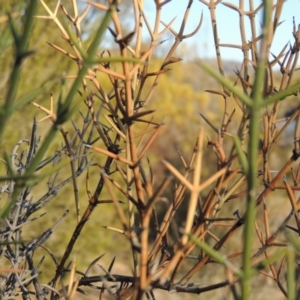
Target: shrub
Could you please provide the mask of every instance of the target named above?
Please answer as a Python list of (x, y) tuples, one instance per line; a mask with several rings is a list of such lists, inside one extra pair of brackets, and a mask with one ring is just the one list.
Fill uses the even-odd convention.
[[(9, 26), (14, 47), (14, 62), (6, 86), (0, 121), (0, 141), (11, 125), (11, 117), (30, 102), (47, 114), (41, 121), (52, 124), (42, 140), (37, 137), (37, 123), (34, 119), (30, 138), (19, 141), (9, 156), (4, 154), (1, 181), (1, 238), (0, 255), (3, 267), (1, 271), (1, 294), (3, 299), (22, 298), (72, 298), (77, 293), (91, 293), (91, 288), (98, 290), (98, 298), (109, 296), (119, 299), (140, 299), (145, 295), (150, 299), (155, 299), (154, 292), (159, 289), (177, 293), (198, 294), (227, 287), (234, 299), (249, 299), (250, 295), (259, 296), (256, 286), (266, 281), (262, 278), (271, 278), (281, 294), (290, 299), (298, 299), (300, 292), (296, 282), (299, 247), (295, 234), (300, 234), (298, 186), (300, 171), (297, 161), (300, 155), (299, 107), (290, 107), (290, 99), (298, 95), (299, 83), (293, 84), (299, 52), (299, 32), (294, 25), (294, 44), (277, 54), (269, 52), (285, 1), (265, 1), (255, 9), (250, 1), (251, 12), (246, 14), (244, 8), (223, 3), (240, 14), (241, 49), (244, 57), (234, 76), (225, 74), (220, 48), (234, 45), (220, 45), (215, 12), (221, 1), (200, 2), (209, 8), (215, 43), (217, 69), (197, 59), (193, 63), (206, 71), (219, 84), (202, 88), (212, 95), (211, 101), (223, 101), (222, 116), (211, 122), (213, 105), (208, 104), (208, 111), (200, 115), (206, 124), (200, 129), (189, 158), (179, 152), (177, 161), (173, 164), (163, 159), (167, 156), (163, 151), (157, 152), (157, 141), (163, 137), (161, 149), (171, 151), (172, 138), (176, 139), (176, 134), (171, 132), (168, 138), (159, 136), (165, 123), (157, 119), (161, 105), (157, 105), (158, 112), (148, 108), (158, 86), (173, 65), (181, 62), (175, 53), (181, 42), (195, 34), (200, 29), (203, 15), (199, 14), (199, 24), (193, 33), (186, 33), (185, 26), (194, 4), (189, 0), (179, 31), (161, 21), (161, 10), (167, 8), (170, 1), (155, 1), (156, 13), (154, 24), (150, 23), (143, 1), (124, 2), (124, 7), (131, 5), (127, 12), (134, 21), (130, 31), (124, 25), (130, 16), (122, 17), (122, 4), (112, 0), (105, 4), (88, 1), (82, 13), (78, 13), (78, 4), (73, 0), (73, 12), (58, 2), (53, 11), (43, 0), (39, 3), (47, 14), (36, 18), (55, 23), (63, 40), (58, 47), (53, 36), (48, 44), (78, 68), (77, 76), (66, 73), (61, 78), (58, 102), (54, 91), (50, 97), (50, 110), (32, 100), (46, 91), (46, 84), (20, 96), (17, 92), (20, 83), (22, 62), (35, 53), (29, 49), (29, 40), (38, 3), (33, 0), (28, 2), (25, 15), (16, 22), (13, 14), (3, 19)], [(26, 225), (50, 218), (42, 212), (67, 184), (72, 184), (74, 203), (69, 209), (76, 215), (70, 238), (65, 237), (63, 254), (56, 254), (56, 248), (44, 245), (67, 214), (67, 209), (46, 231)], [(125, 246), (118, 245), (114, 251), (117, 255), (107, 267), (100, 266), (102, 274), (92, 275), (91, 270), (104, 255), (91, 260), (83, 273), (77, 267), (78, 256), (71, 261), (77, 240), (87, 241), (91, 235), (101, 243), (103, 235), (123, 236), (131, 253), (130, 261)], [(117, 218), (103, 228), (83, 231), (92, 215), (98, 214), (101, 219), (111, 210)], [(41, 247), (56, 266), (48, 271), (48, 283), (43, 283), (40, 273), (43, 267), (44, 256), (35, 255)], [(175, 38), (158, 66), (154, 51), (163, 45), (164, 36), (170, 32)], [(90, 11), (100, 11), (101, 21), (97, 28), (84, 33), (81, 26), (83, 22), (96, 24)], [(115, 267), (115, 262), (122, 260), (133, 270), (124, 275)], [(85, 186), (87, 201), (83, 201), (78, 178), (86, 173)], [(147, 156), (156, 153), (165, 170), (153, 166)], [(181, 106), (181, 130), (188, 132), (190, 128), (183, 128), (190, 120)], [(256, 28), (255, 15), (259, 11), (264, 11), (261, 32)], [(251, 40), (242, 29), (247, 18), (252, 26)], [(209, 132), (207, 144), (216, 156), (207, 155), (204, 148), (205, 132)], [(282, 156), (278, 155), (280, 144), (293, 144), (291, 153), (287, 146)], [(62, 146), (45, 159), (56, 141), (62, 141)], [(23, 239), (29, 228), (34, 228), (34, 238)], [(45, 193), (40, 191), (46, 177), (48, 189)], [(175, 103), (169, 103), (169, 110), (178, 111)], [(19, 126), (28, 121), (23, 114)], [(275, 65), (280, 65), (280, 74), (276, 74)], [(81, 205), (87, 205), (81, 215)]]

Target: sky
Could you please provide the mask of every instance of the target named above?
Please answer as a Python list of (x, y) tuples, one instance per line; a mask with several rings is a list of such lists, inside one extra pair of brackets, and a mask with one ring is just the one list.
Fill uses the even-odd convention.
[[(215, 57), (215, 53), (209, 8), (198, 0), (193, 2), (191, 13), (186, 26), (186, 34), (191, 32), (197, 27), (202, 11), (204, 17), (202, 25), (198, 33), (192, 38), (185, 41), (190, 45), (197, 45), (196, 51), (198, 56), (202, 58)], [(300, 0), (286, 0), (281, 16), (280, 21), (284, 21), (278, 28), (276, 32), (273, 45), (271, 49), (272, 53), (277, 54), (281, 51), (285, 44), (289, 42), (294, 43), (293, 33), (293, 17), (295, 17), (296, 27), (300, 22)], [(217, 22), (219, 38), (221, 43), (241, 44), (239, 25), (239, 13), (227, 7), (221, 3), (217, 5), (216, 11), (217, 17)], [(176, 30), (179, 29), (185, 10), (188, 0), (173, 0), (162, 8), (162, 20), (167, 23), (171, 21), (176, 15), (176, 19), (172, 27)], [(242, 51), (238, 49), (226, 48), (221, 48), (221, 54), (223, 59), (234, 60), (242, 60)], [(146, 4), (145, 9), (150, 20), (154, 23), (155, 12), (154, 5)], [(245, 17), (246, 34), (247, 40), (251, 40), (251, 36), (249, 18)], [(258, 26), (262, 20), (262, 10), (256, 17)], [(229, 0), (221, 2), (227, 2), (239, 6), (239, 0)], [(259, 6), (262, 0), (254, 0), (255, 7)], [(245, 4), (245, 10), (248, 11), (248, 0), (244, 0)], [(208, 2), (211, 0), (205, 0)], [(275, 0), (272, 2), (278, 2)]]

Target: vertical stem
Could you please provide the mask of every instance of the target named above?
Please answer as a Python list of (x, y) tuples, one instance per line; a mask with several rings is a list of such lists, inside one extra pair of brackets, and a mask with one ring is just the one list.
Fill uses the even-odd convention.
[(202, 129), (199, 132), (197, 146), (197, 151), (194, 169), (193, 182), (193, 189), (191, 192), (188, 211), (185, 228), (185, 233), (182, 237), (182, 245), (186, 245), (188, 241), (188, 236), (191, 232), (192, 227), (193, 225), (195, 213), (197, 206), (197, 202), (199, 194), (199, 190), (198, 187), (200, 183), (202, 164), (203, 139), (204, 133)]
[[(21, 72), (21, 68), (23, 60), (29, 55), (28, 48), (29, 39), (32, 29), (34, 17), (33, 17), (36, 11), (38, 2), (35, 0), (31, 0), (26, 10), (25, 15), (26, 17), (22, 26), (24, 29), (20, 36), (16, 31), (15, 34), (15, 57), (14, 66), (12, 72), (8, 81), (8, 89), (7, 93), (5, 97), (5, 102), (1, 108), (0, 106), (0, 141), (2, 137), (6, 123), (10, 117), (13, 112), (13, 107), (18, 86)], [(14, 26), (11, 17), (9, 21), (11, 26), (11, 30), (14, 31)]]
[[(136, 22), (138, 22), (138, 26), (136, 26), (137, 30), (137, 36), (135, 48), (135, 56), (139, 58), (141, 54), (142, 39), (143, 29), (143, 18), (141, 10), (145, 9), (144, 8), (144, 0), (134, 0), (134, 8), (136, 16)], [(139, 70), (137, 70), (133, 76), (133, 80), (132, 87), (134, 94), (134, 98), (136, 93), (135, 93), (138, 87), (138, 77), (137, 75)], [(140, 1), (140, 5), (139, 7), (138, 1)]]
[[(215, 46), (216, 55), (219, 71), (220, 74), (225, 77), (222, 60), (220, 48), (219, 44), (219, 40), (217, 24), (216, 9), (215, 1), (211, 0), (209, 6), (212, 25), (213, 34)], [(221, 129), (222, 135), (226, 124), (228, 120), (228, 114), (229, 116), (228, 110), (229, 106), (228, 105), (227, 96), (224, 96), (224, 111), (223, 116), (222, 125)], [(222, 88), (224, 92), (224, 95), (227, 95), (227, 91), (224, 85), (222, 83)]]
[(257, 179), (257, 162), (258, 152), (259, 124), (259, 115), (263, 94), (263, 90), (265, 75), (265, 65), (267, 60), (269, 48), (269, 31), (270, 19), (272, 11), (272, 0), (265, 1), (263, 23), (263, 37), (260, 50), (260, 57), (258, 66), (256, 70), (256, 74), (252, 94), (252, 98), (253, 102), (250, 108), (250, 120), (248, 152), (249, 166), (249, 172), (247, 175), (248, 186), (247, 207), (244, 234), (243, 270), (244, 276), (241, 284), (242, 286), (242, 299), (245, 300), (249, 299), (250, 295), (250, 279), (252, 271), (251, 261), (253, 238), (255, 232), (254, 223), (256, 211)]
[(293, 247), (289, 246), (288, 246), (286, 251), (287, 265), (287, 284), (288, 300), (291, 300), (296, 299), (295, 294), (296, 289), (295, 282), (296, 284), (295, 267), (295, 253)]

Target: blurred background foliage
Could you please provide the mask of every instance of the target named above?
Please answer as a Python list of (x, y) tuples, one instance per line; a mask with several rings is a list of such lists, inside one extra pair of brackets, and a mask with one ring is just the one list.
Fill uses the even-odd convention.
[[(155, 181), (157, 186), (165, 175), (165, 171), (160, 163), (161, 159), (166, 159), (180, 170), (184, 168), (178, 156), (178, 150), (187, 160), (192, 152), (199, 128), (204, 126), (208, 140), (214, 140), (216, 135), (199, 114), (203, 113), (217, 128), (221, 124), (224, 105), (222, 97), (208, 93), (204, 90), (217, 90), (218, 84), (200, 69), (196, 62), (198, 54), (193, 46), (183, 43), (176, 55), (184, 60), (170, 66), (170, 70), (162, 75), (151, 102), (148, 108), (156, 111), (154, 121), (165, 123), (162, 131), (150, 150), (149, 159), (156, 175)], [(23, 63), (21, 80), (18, 91), (18, 97), (40, 86), (44, 86), (44, 93), (34, 101), (46, 107), (50, 106), (50, 92), (53, 92), (56, 106), (61, 86), (61, 74), (75, 75), (77, 71), (76, 64), (52, 48), (47, 42), (53, 43), (64, 48), (66, 44), (54, 23), (46, 19), (36, 19), (30, 41), (29, 49), (36, 51)], [(73, 254), (76, 255), (78, 270), (88, 265), (97, 255), (108, 253), (105, 259), (109, 262), (115, 254), (121, 259), (121, 255), (126, 256), (130, 254), (129, 243), (125, 243), (125, 237), (119, 234), (102, 228), (107, 224), (118, 226), (115, 210), (107, 204), (97, 206), (97, 210), (84, 228), (81, 237), (75, 246)], [(37, 224), (40, 230), (47, 230), (66, 209), (70, 209), (69, 215), (46, 244), (60, 258), (72, 233), (76, 222), (74, 202), (71, 183), (63, 188), (59, 195), (45, 208), (48, 216), (35, 223), (34, 228), (29, 225), (24, 235), (24, 239), (34, 237)], [(0, 2), (0, 95), (4, 95), (7, 87), (7, 81), (13, 60), (14, 50), (10, 31), (7, 25), (7, 12), (12, 15), (16, 28), (20, 23), (27, 1), (10, 0)], [(28, 104), (12, 116), (1, 143), (1, 156), (4, 152), (10, 153), (14, 145), (21, 139), (29, 137), (34, 116), (39, 120), (45, 115), (32, 105)], [(276, 157), (270, 159), (274, 165), (274, 169), (280, 165), (280, 157), (288, 157), (293, 146), (283, 142), (277, 145)], [(216, 170), (214, 163), (214, 153), (211, 148), (207, 147), (204, 154), (203, 170), (210, 169)], [(82, 31), (88, 33), (99, 20), (99, 10), (95, 16), (95, 10), (91, 8), (89, 20), (82, 24)], [(84, 207), (88, 200), (86, 193), (85, 179), (82, 175), (78, 180), (81, 206)], [(160, 55), (164, 50), (164, 44), (156, 51), (149, 71), (158, 71), (162, 62)], [(47, 179), (34, 189), (34, 197), (39, 198), (47, 189)], [(278, 114), (284, 117), (297, 106), (298, 100), (291, 97), (288, 101), (289, 110), (281, 111)], [(234, 75), (235, 66), (240, 64), (233, 61), (223, 62), (224, 69), (228, 71), (227, 75)], [(130, 21), (125, 17), (131, 8), (123, 1), (122, 7), (124, 27), (130, 27)], [(49, 277), (48, 270), (54, 270), (52, 261), (47, 255), (42, 276)], [(50, 126), (50, 121), (45, 121), (39, 124), (38, 131), (42, 138)], [(107, 36), (105, 43), (111, 52), (118, 51), (111, 37)], [(98, 77), (99, 81), (104, 89), (108, 93), (111, 87), (106, 77)], [(63, 138), (57, 134), (57, 138), (48, 153), (58, 150)], [(103, 163), (105, 158), (102, 154), (93, 153), (94, 162)], [(236, 113), (230, 125), (235, 129), (241, 116)], [(75, 133), (70, 121), (64, 128), (70, 135)], [(91, 180), (98, 171), (98, 167), (91, 167), (89, 171)], [(64, 178), (69, 166), (65, 166), (63, 170), (59, 173), (58, 180)], [(82, 119), (79, 114), (75, 114), (72, 119), (78, 124), (82, 123)], [(45, 15), (44, 8), (39, 4), (37, 15)], [(225, 137), (229, 141), (225, 150), (229, 151), (233, 143), (230, 137)], [(56, 1), (50, 0), (46, 3), (52, 8), (56, 6)], [(67, 10), (71, 10), (70, 1), (63, 1)], [(87, 49), (90, 38), (87, 33), (84, 43)], [(79, 110), (85, 113), (87, 109), (83, 103)], [(35, 252), (37, 257), (44, 252), (43, 248)], [(236, 208), (229, 203), (228, 207), (233, 213)], [(152, 81), (148, 79), (146, 91), (150, 88)], [(67, 89), (73, 79), (68, 79), (65, 88)], [(91, 232), (100, 232), (96, 236), (89, 234)], [(57, 16), (63, 16), (60, 8)], [(93, 186), (96, 182), (91, 182), (91, 191)], [(215, 61), (211, 60), (211, 64), (215, 66)], [(163, 211), (165, 205), (159, 205)], [(105, 205), (105, 214), (101, 212)], [(106, 50), (104, 45), (100, 52)], [(194, 57), (190, 61), (186, 57)], [(294, 80), (300, 80), (298, 75)], [(204, 173), (203, 178), (209, 175)], [(121, 246), (123, 251), (118, 251)], [(128, 249), (124, 249), (124, 243)], [(140, 124), (141, 128), (146, 125)], [(231, 109), (235, 108), (233, 103)], [(180, 215), (178, 219), (180, 225)]]

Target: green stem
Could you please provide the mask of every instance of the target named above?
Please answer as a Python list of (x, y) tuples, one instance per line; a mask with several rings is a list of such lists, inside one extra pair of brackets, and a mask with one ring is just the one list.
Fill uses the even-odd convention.
[(5, 99), (5, 103), (0, 109), (0, 140), (2, 140), (2, 137), (6, 123), (14, 111), (13, 108), (21, 71), (21, 67), (23, 59), (27, 57), (30, 53), (27, 51), (29, 38), (32, 29), (33, 19), (37, 6), (37, 0), (31, 0), (25, 14), (26, 18), (23, 25), (24, 29), (21, 36), (18, 35), (14, 27), (13, 22), (11, 18), (9, 18), (10, 25), (15, 41), (15, 57), (14, 66), (12, 72), (8, 81), (9, 85)]
[(288, 300), (292, 300), (296, 299), (295, 294), (296, 287), (295, 266), (295, 253), (293, 247), (289, 246), (288, 245), (286, 254), (287, 262), (287, 286)]
[(272, 11), (272, 0), (266, 0), (264, 8), (263, 31), (263, 38), (260, 51), (261, 54), (258, 66), (256, 70), (256, 74), (252, 94), (252, 104), (249, 108), (250, 112), (249, 137), (248, 149), (249, 169), (247, 176), (248, 187), (247, 204), (246, 218), (245, 222), (244, 235), (243, 267), (244, 276), (241, 284), (242, 290), (242, 300), (248, 300), (250, 297), (250, 280), (252, 273), (251, 259), (252, 253), (253, 237), (255, 233), (254, 223), (256, 212), (257, 178), (258, 149), (259, 129), (259, 115), (263, 100), (263, 89), (265, 78), (265, 68), (269, 50), (269, 46), (268, 42), (270, 22)]

